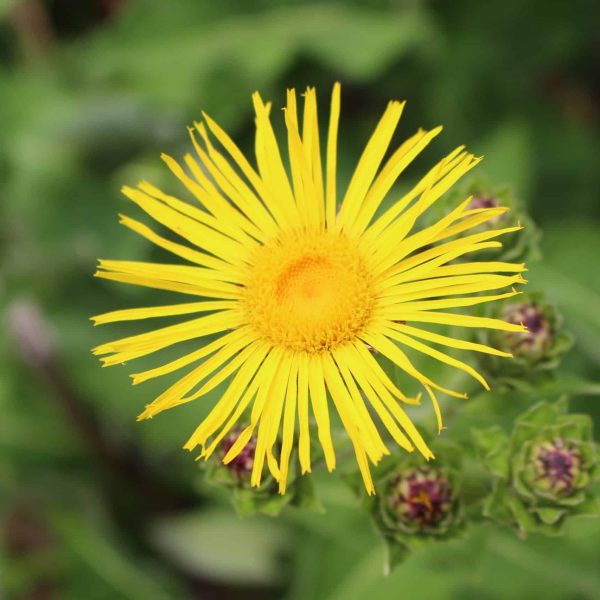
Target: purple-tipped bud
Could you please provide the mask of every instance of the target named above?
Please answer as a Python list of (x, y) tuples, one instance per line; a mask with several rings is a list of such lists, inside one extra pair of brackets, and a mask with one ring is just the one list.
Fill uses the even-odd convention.
[(543, 357), (553, 343), (553, 332), (549, 320), (536, 304), (529, 302), (509, 305), (501, 316), (505, 321), (515, 324), (523, 324), (527, 328), (527, 332), (506, 332), (503, 336), (503, 345), (515, 355), (535, 359)]
[(425, 531), (435, 529), (444, 522), (449, 515), (452, 508), (453, 494), (450, 483), (441, 471), (427, 467), (422, 467), (398, 475), (393, 481), (390, 487), (388, 500), (390, 512), (404, 525), (414, 530)]
[(500, 205), (498, 201), (493, 197), (489, 196), (474, 196), (469, 205), (469, 209), (483, 209), (496, 208)]
[[(482, 195), (480, 196), (474, 196), (469, 204), (469, 209), (485, 209), (498, 208), (501, 204), (495, 197)], [(484, 227), (491, 227), (497, 225), (500, 220), (502, 219), (502, 215), (497, 215), (484, 223)]]
[[(255, 436), (252, 436), (246, 445), (234, 459), (225, 466), (240, 479), (249, 478), (252, 471), (257, 441)], [(224, 457), (237, 440), (244, 428), (242, 427), (237, 427), (230, 432), (224, 439), (221, 445), (221, 449), (222, 457)]]
[(566, 496), (572, 493), (576, 479), (580, 473), (583, 459), (579, 448), (573, 443), (556, 437), (554, 440), (541, 443), (533, 449), (534, 480), (532, 484), (534, 489), (544, 494), (550, 494), (556, 496)]

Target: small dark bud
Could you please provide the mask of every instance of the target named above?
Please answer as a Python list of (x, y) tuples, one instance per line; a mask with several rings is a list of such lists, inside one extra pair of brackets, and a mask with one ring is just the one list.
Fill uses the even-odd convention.
[(551, 325), (547, 317), (535, 303), (527, 302), (507, 306), (502, 315), (502, 319), (513, 324), (524, 324), (528, 332), (504, 332), (503, 337), (503, 347), (512, 352), (514, 355), (535, 360), (542, 358), (551, 346), (553, 339), (553, 333)]
[(576, 444), (559, 438), (544, 442), (533, 448), (532, 457), (533, 476), (532, 487), (533, 491), (541, 495), (568, 496), (573, 492), (575, 482), (581, 470), (582, 462), (582, 455)]
[[(255, 436), (252, 436), (246, 445), (236, 457), (224, 466), (228, 469), (240, 479), (246, 479), (250, 477), (253, 466), (257, 440)], [(221, 444), (221, 453), (223, 459), (227, 453), (237, 440), (243, 430), (242, 426), (234, 429), (226, 436)]]
[(388, 505), (390, 513), (406, 528), (416, 532), (429, 532), (438, 528), (447, 518), (450, 514), (453, 502), (453, 491), (450, 483), (441, 471), (427, 467), (422, 467), (398, 475), (390, 484), (388, 496)]

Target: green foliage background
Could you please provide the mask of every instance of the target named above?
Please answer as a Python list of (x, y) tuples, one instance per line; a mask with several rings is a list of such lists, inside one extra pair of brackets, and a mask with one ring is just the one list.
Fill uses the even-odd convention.
[[(346, 177), (389, 98), (408, 99), (399, 134), (443, 123), (445, 132), (410, 175), (459, 144), (487, 157), (481, 168), (496, 184), (508, 183), (543, 231), (543, 261), (532, 264), (527, 279), (559, 305), (577, 342), (565, 363), (566, 370), (588, 380), (600, 380), (600, 142), (599, 4), (592, 1), (505, 0), (501, 2), (422, 0), (314, 1), (248, 0), (112, 0), (1, 0), (0, 5), (0, 408), (1, 597), (30, 599), (284, 598), (288, 600), (484, 599), (537, 598), (574, 600), (600, 598), (600, 523), (589, 521), (571, 524), (565, 537), (518, 539), (512, 533), (485, 524), (471, 529), (463, 539), (434, 545), (410, 558), (386, 579), (381, 574), (382, 550), (369, 522), (339, 478), (327, 476), (317, 482), (326, 515), (286, 510), (281, 518), (238, 519), (225, 496), (206, 486), (194, 460), (178, 448), (207, 409), (208, 400), (165, 413), (160, 419), (136, 425), (134, 416), (166, 382), (131, 388), (125, 368), (101, 369), (88, 350), (116, 333), (92, 328), (88, 316), (118, 307), (157, 303), (155, 292), (104, 283), (91, 277), (98, 257), (144, 260), (159, 256), (150, 245), (117, 225), (117, 212), (133, 210), (119, 194), (119, 186), (144, 178), (175, 193), (181, 192), (158, 158), (162, 150), (180, 156), (188, 144), (185, 126), (206, 109), (251, 152), (253, 120), (249, 95), (256, 89), (281, 107), (286, 87), (314, 85), (325, 100), (334, 80), (342, 81), (341, 180)], [(57, 353), (50, 363), (20, 353), (14, 338), (37, 327), (31, 305), (41, 310)], [(574, 407), (600, 420), (597, 394), (577, 397)]]

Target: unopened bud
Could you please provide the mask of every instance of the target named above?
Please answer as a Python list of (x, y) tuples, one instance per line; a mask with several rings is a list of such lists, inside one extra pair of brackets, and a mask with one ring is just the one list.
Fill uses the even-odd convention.
[[(469, 204), (469, 209), (488, 209), (497, 208), (502, 205), (496, 198), (490, 195), (475, 195)], [(484, 227), (490, 228), (498, 224), (503, 217), (503, 215), (498, 215), (485, 222)]]
[(564, 497), (570, 495), (573, 491), (575, 482), (581, 470), (582, 462), (582, 455), (576, 444), (559, 438), (544, 442), (533, 448), (532, 456), (533, 480), (531, 484), (533, 491), (543, 496), (548, 495)]
[(388, 495), (388, 505), (391, 514), (406, 528), (415, 532), (430, 532), (437, 529), (450, 515), (454, 498), (450, 482), (440, 470), (427, 467), (421, 467), (398, 475), (390, 484)]
[[(257, 441), (256, 437), (252, 436), (248, 442), (235, 458), (224, 466), (241, 479), (249, 478), (252, 471)], [(237, 440), (244, 428), (242, 427), (237, 427), (230, 432), (224, 439), (221, 445), (221, 452), (223, 458)]]
[(536, 360), (543, 357), (553, 343), (553, 333), (551, 325), (547, 317), (535, 303), (526, 302), (507, 306), (502, 315), (503, 320), (515, 324), (522, 324), (527, 328), (527, 332), (505, 332), (502, 336), (503, 347), (510, 351), (515, 355)]

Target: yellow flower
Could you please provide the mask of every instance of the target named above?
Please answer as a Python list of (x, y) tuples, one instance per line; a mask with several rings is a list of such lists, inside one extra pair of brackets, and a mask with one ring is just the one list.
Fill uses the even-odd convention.
[[(218, 335), (216, 339), (163, 366), (131, 375), (135, 384), (197, 364), (149, 405), (138, 419), (148, 419), (162, 411), (201, 397), (226, 380), (227, 389), (184, 446), (190, 451), (198, 446), (206, 459), (247, 411), (249, 423), (224, 457), (225, 464), (234, 459), (254, 434), (258, 438), (250, 483), (259, 486), (265, 462), (284, 494), (297, 421), (299, 462), (302, 473), (311, 471), (310, 422), (314, 420), (328, 470), (335, 469), (336, 459), (330, 428), (330, 409), (335, 409), (352, 443), (367, 492), (374, 493), (368, 462), (375, 464), (389, 451), (374, 420), (374, 414), (396, 443), (409, 452), (417, 448), (428, 460), (434, 456), (401, 405), (419, 403), (419, 398), (408, 398), (385, 373), (374, 356), (375, 350), (421, 384), (433, 402), (440, 429), (443, 424), (434, 391), (465, 397), (436, 383), (412, 364), (404, 350), (416, 351), (468, 373), (487, 388), (484, 378), (467, 364), (430, 345), (510, 356), (493, 348), (422, 329), (420, 324), (440, 324), (523, 332), (524, 326), (446, 311), (512, 296), (525, 265), (499, 262), (454, 262), (465, 254), (502, 245), (493, 239), (520, 227), (491, 230), (476, 227), (499, 216), (506, 208), (470, 208), (470, 197), (433, 225), (421, 226), (418, 218), (479, 160), (459, 147), (434, 166), (414, 187), (386, 209), (383, 202), (398, 177), (442, 129), (416, 132), (383, 161), (405, 104), (391, 101), (365, 148), (338, 209), (336, 162), (341, 86), (333, 87), (323, 170), (315, 89), (306, 90), (301, 129), (294, 90), (288, 90), (284, 113), (289, 159), (288, 175), (270, 120), (270, 106), (255, 93), (257, 171), (228, 136), (209, 116), (189, 130), (195, 153), (184, 156), (185, 168), (168, 155), (162, 159), (198, 202), (186, 203), (142, 181), (136, 189), (124, 187), (124, 194), (180, 240), (167, 239), (134, 219), (121, 215), (121, 223), (191, 265), (101, 260), (97, 277), (196, 296), (197, 302), (111, 312), (93, 318), (96, 324), (179, 315), (201, 314), (187, 321), (98, 346), (94, 351), (106, 365), (124, 363), (186, 340)], [(511, 290), (494, 295), (479, 294), (504, 288)]]

